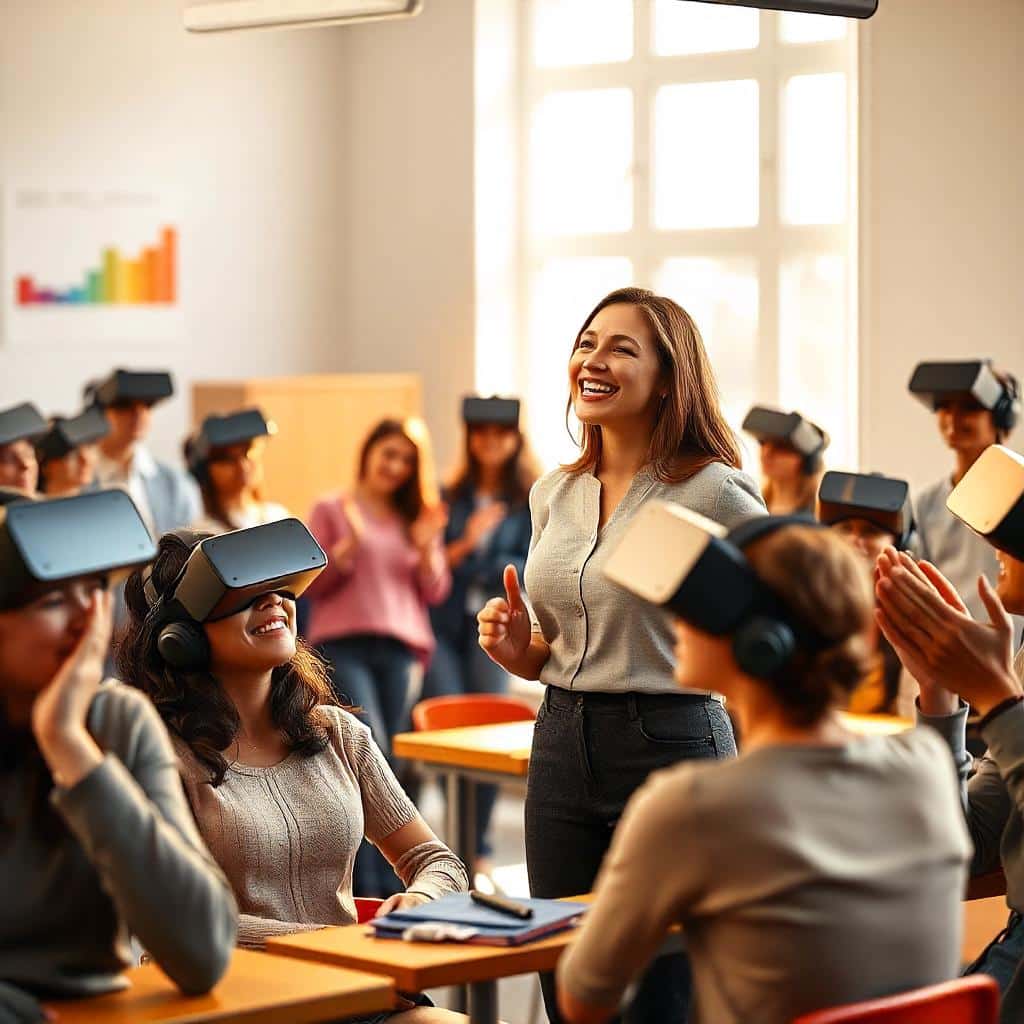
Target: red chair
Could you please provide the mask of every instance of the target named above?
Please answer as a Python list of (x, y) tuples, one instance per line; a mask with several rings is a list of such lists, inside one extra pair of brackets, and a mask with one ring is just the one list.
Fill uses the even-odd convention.
[(413, 728), (418, 731), (435, 730), (532, 720), (537, 716), (534, 709), (526, 700), (506, 695), (478, 694), (468, 694), (429, 698), (418, 703), (412, 710)]
[(797, 1018), (791, 1024), (997, 1024), (999, 1009), (999, 988), (993, 978), (982, 974), (975, 974), (952, 981), (874, 1000), (814, 1012)]
[(365, 923), (373, 919), (384, 900), (375, 898), (354, 898), (357, 916), (357, 923)]

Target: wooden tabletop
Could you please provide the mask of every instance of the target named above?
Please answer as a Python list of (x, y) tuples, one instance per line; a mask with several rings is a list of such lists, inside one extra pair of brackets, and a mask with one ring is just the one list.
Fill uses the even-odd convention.
[(518, 777), (526, 777), (528, 769), (534, 724), (531, 720), (517, 722), (398, 734), (392, 739), (392, 750), (397, 757), (417, 760), (425, 763), (500, 773)]
[(407, 942), (397, 939), (376, 939), (365, 924), (331, 928), (268, 940), (268, 953), (387, 975), (401, 991), (422, 991), (429, 988), (491, 980), (553, 969), (561, 955), (573, 940), (577, 930), (569, 929), (544, 939), (514, 947), (448, 943)]
[[(499, 773), (519, 777), (527, 776), (533, 732), (533, 722), (518, 722), (398, 734), (393, 739), (393, 750), (396, 756), (432, 764)], [(889, 715), (866, 715), (841, 712), (839, 717), (849, 730), (860, 735), (887, 735), (901, 732), (914, 726), (911, 720)]]
[(93, 998), (47, 1003), (63, 1024), (239, 1024), (311, 1024), (389, 1009), (394, 1005), (394, 983), (382, 973), (366, 974), (309, 963), (288, 962), (265, 953), (236, 950), (225, 976), (209, 995), (194, 997), (183, 995), (153, 963), (126, 972), (132, 986), (127, 990)]
[(892, 735), (905, 731), (914, 727), (916, 723), (912, 720), (892, 715), (874, 714), (856, 714), (848, 712), (840, 712), (839, 716), (844, 726), (852, 732), (862, 735)]

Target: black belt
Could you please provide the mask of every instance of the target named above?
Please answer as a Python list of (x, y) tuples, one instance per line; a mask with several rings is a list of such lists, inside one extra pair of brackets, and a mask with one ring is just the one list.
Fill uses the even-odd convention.
[(546, 687), (544, 700), (547, 708), (566, 709), (583, 706), (599, 708), (621, 708), (632, 713), (665, 710), (687, 704), (703, 704), (716, 699), (709, 693), (662, 693), (652, 694), (633, 692), (601, 692), (574, 690), (550, 685)]

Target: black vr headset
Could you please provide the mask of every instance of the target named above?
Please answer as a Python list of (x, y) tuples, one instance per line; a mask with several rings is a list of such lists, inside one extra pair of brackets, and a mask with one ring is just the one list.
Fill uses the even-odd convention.
[(987, 448), (952, 490), (946, 502), (948, 510), (996, 548), (1020, 561), (1024, 561), (1024, 457), (999, 444)]
[(169, 372), (156, 371), (150, 372), (116, 369), (106, 379), (87, 386), (85, 390), (85, 399), (103, 408), (129, 403), (140, 402), (151, 406), (172, 396), (174, 392), (172, 378)]
[(741, 551), (748, 544), (785, 526), (821, 527), (795, 516), (758, 516), (730, 530), (683, 507), (661, 502), (648, 502), (640, 509), (607, 561), (603, 572), (607, 578), (647, 601), (663, 607), (696, 628), (716, 636), (732, 636), (732, 650), (738, 666), (749, 675), (769, 681), (780, 674), (799, 647), (812, 651), (824, 648), (830, 642), (794, 616), (779, 597), (757, 575)]
[(830, 471), (824, 475), (819, 489), (817, 503), (817, 519), (824, 525), (829, 526), (853, 518), (864, 519), (893, 535), (898, 550), (907, 549), (914, 527), (909, 487), (906, 481), (886, 477), (879, 474), (860, 474)]
[(267, 594), (278, 593), (298, 598), (326, 566), (326, 555), (300, 519), (287, 519), (204, 539), (195, 546), (177, 579), (166, 594), (159, 595), (148, 570), (143, 579), (144, 592), (157, 635), (157, 649), (162, 659), (173, 668), (185, 671), (200, 671), (209, 664), (209, 645), (201, 624), (233, 616)]
[(908, 386), (910, 391), (933, 413), (944, 403), (956, 399), (972, 401), (991, 412), (996, 429), (1008, 434), (1019, 420), (1021, 408), (1019, 385), (1015, 377), (1007, 373), (1005, 385), (994, 373), (989, 360), (975, 360), (963, 362), (923, 362), (916, 366)]
[(47, 433), (47, 422), (37, 408), (31, 403), (23, 403), (0, 411), (0, 445), (6, 445), (21, 440), (33, 441)]
[(759, 443), (770, 441), (787, 445), (803, 457), (803, 473), (816, 474), (822, 467), (822, 456), (830, 441), (828, 435), (819, 427), (796, 412), (787, 413), (766, 406), (753, 406), (742, 423), (742, 429), (754, 436)]
[(22, 606), (55, 585), (78, 578), (99, 575), (116, 578), (152, 560), (156, 554), (155, 545), (133, 501), (125, 491), (113, 489), (63, 498), (44, 500), (25, 499), (0, 507), (0, 609), (5, 610)]
[(189, 443), (187, 459), (191, 471), (196, 474), (208, 460), (212, 449), (231, 446), (275, 434), (277, 429), (273, 421), (268, 420), (259, 409), (253, 408), (226, 415), (212, 415), (205, 418), (199, 430)]
[(468, 396), (463, 399), (462, 412), (464, 422), (467, 426), (480, 425), (496, 425), (518, 429), (519, 424), (520, 406), (520, 399), (510, 399), (493, 396), (489, 398)]
[(76, 416), (68, 418), (56, 417), (52, 422), (49, 430), (41, 440), (37, 442), (37, 457), (41, 463), (64, 457), (82, 446), (98, 442), (110, 432), (109, 422), (98, 407), (91, 406)]

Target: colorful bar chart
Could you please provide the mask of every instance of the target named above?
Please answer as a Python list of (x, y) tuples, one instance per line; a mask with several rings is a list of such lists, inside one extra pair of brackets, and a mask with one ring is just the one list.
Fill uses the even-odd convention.
[(104, 248), (96, 266), (85, 271), (80, 284), (60, 290), (40, 284), (30, 275), (17, 275), (15, 303), (19, 307), (65, 305), (104, 305), (109, 306), (170, 305), (176, 303), (177, 229), (165, 225), (161, 230), (157, 244), (145, 247), (135, 258), (128, 257), (115, 247)]

